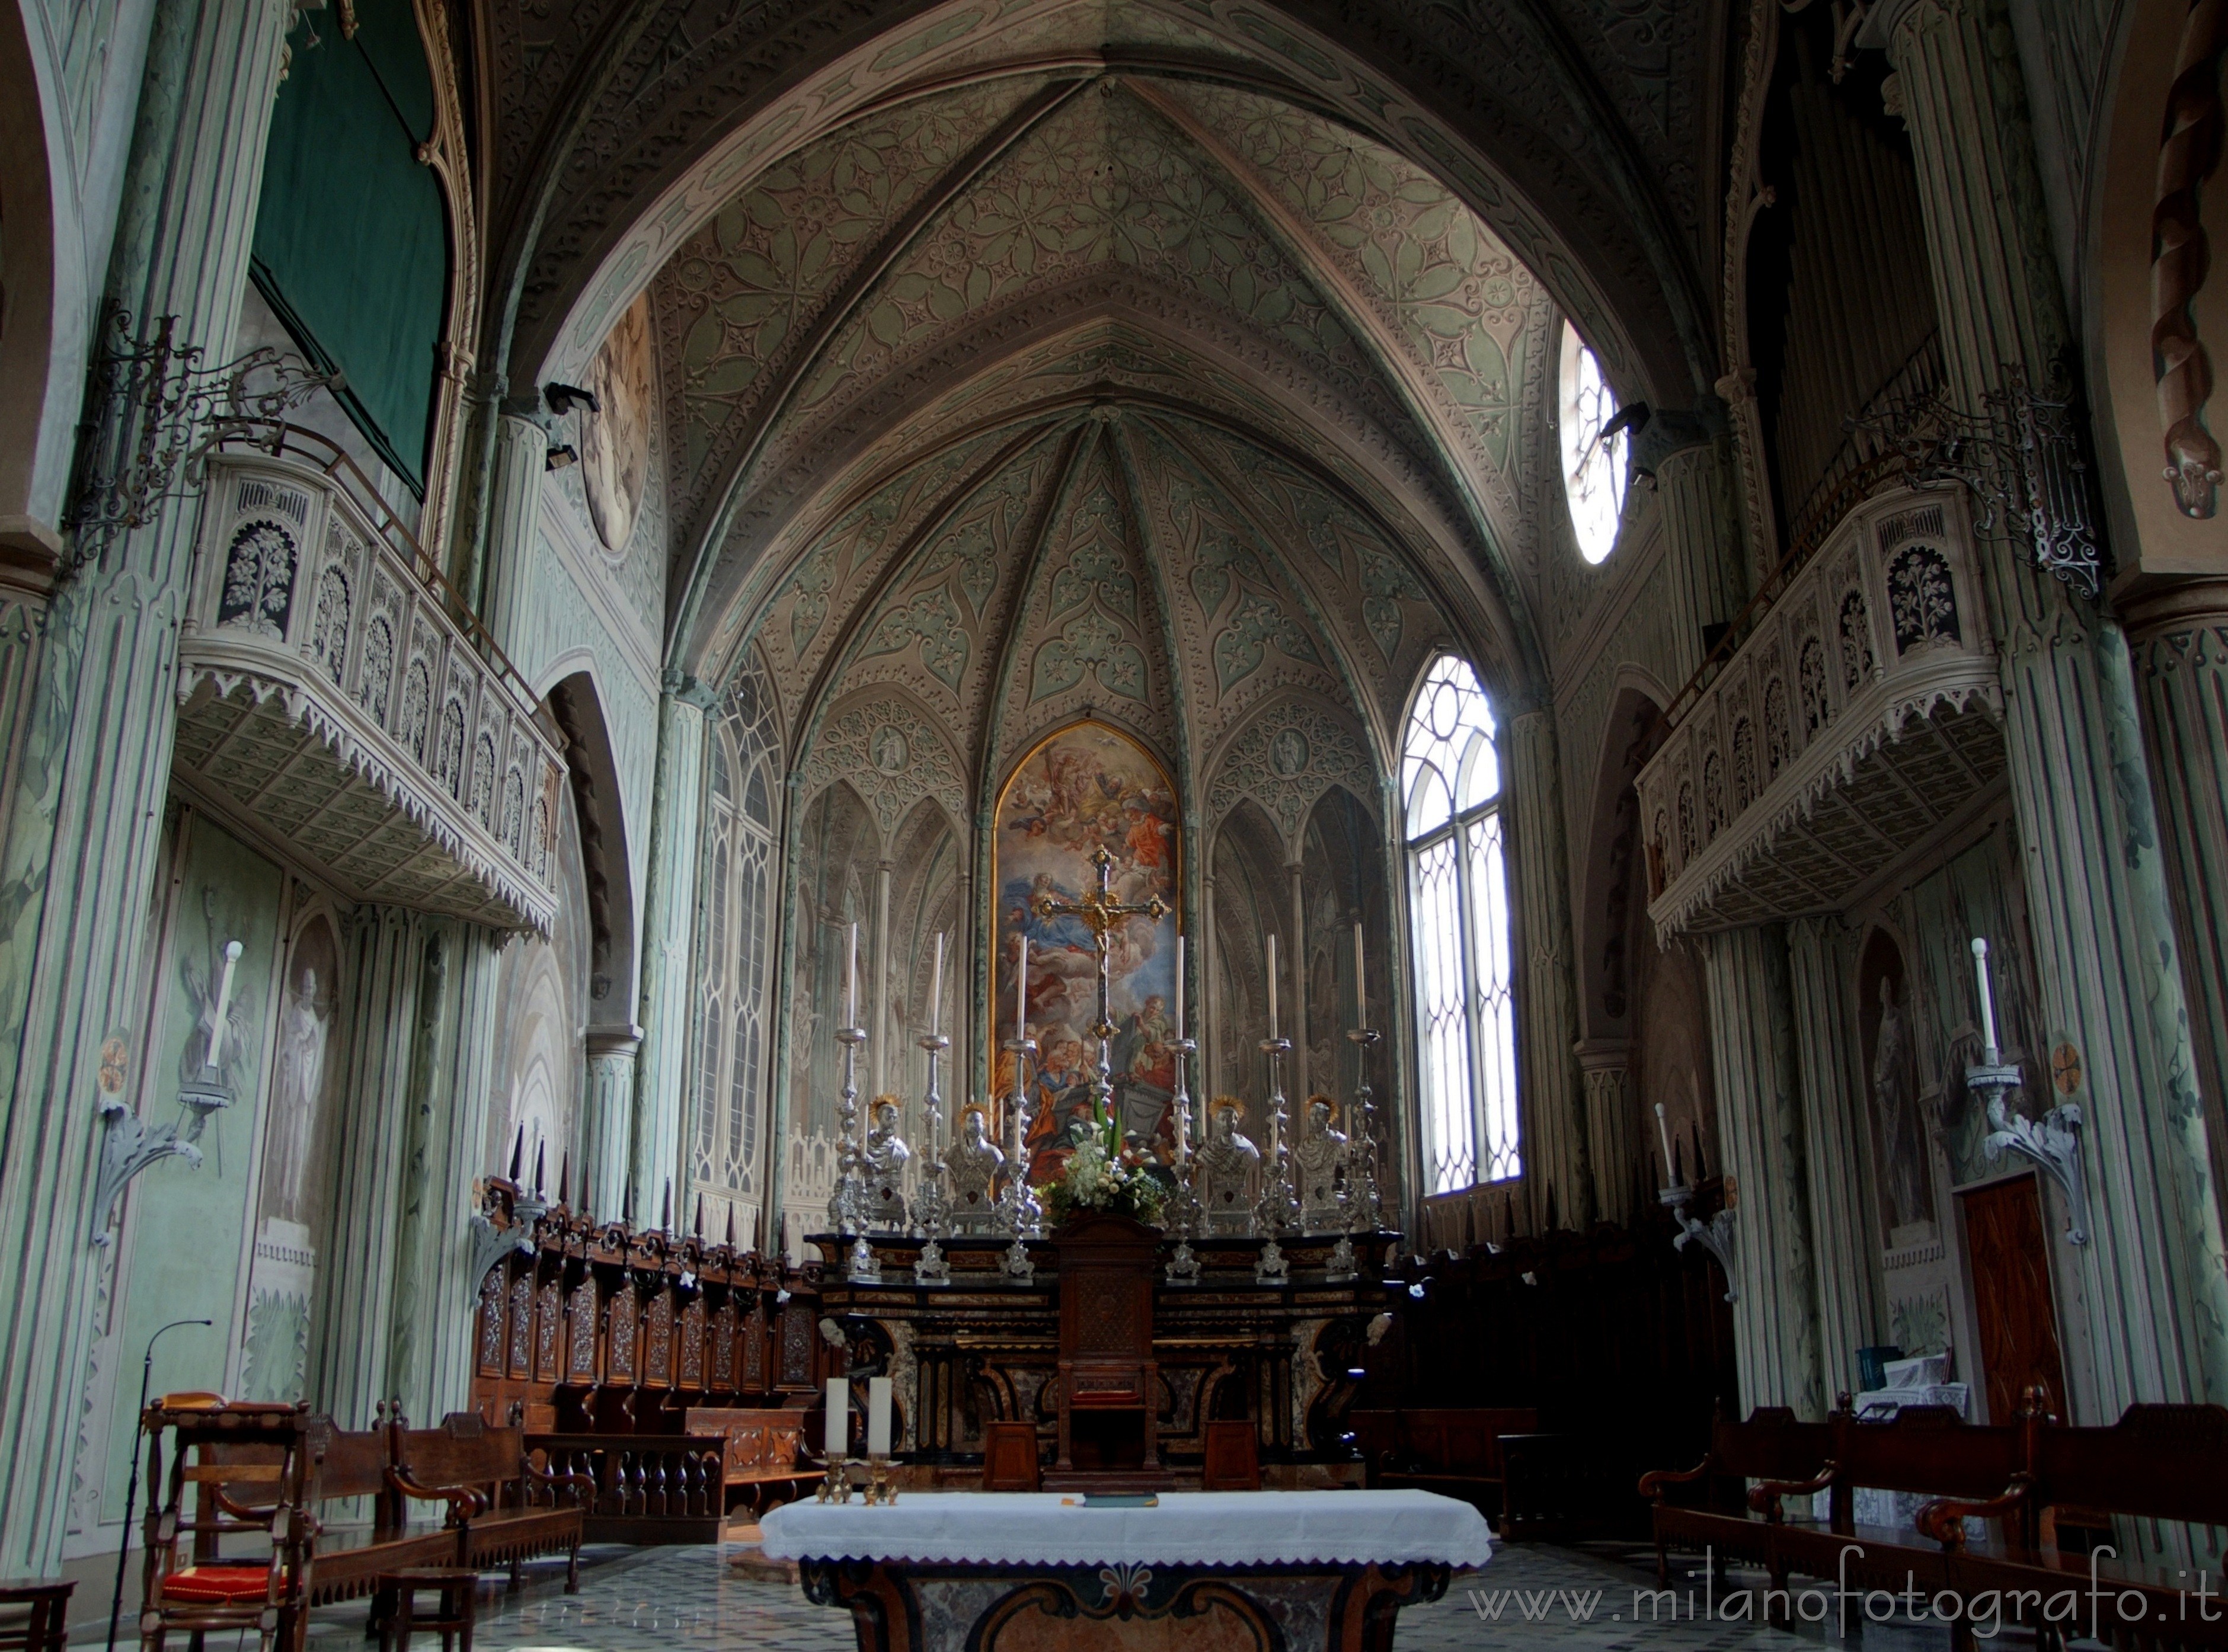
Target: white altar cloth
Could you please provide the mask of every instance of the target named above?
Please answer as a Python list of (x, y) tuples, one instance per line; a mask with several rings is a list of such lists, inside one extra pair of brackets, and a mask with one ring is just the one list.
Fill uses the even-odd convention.
[(772, 1509), (761, 1521), (763, 1553), (773, 1560), (836, 1560), (1026, 1567), (1125, 1565), (1198, 1569), (1258, 1565), (1387, 1566), (1437, 1562), (1459, 1569), (1482, 1567), (1493, 1553), (1484, 1517), (1469, 1503), (1416, 1489), (1163, 1493), (1156, 1507), (1086, 1508), (1056, 1494), (906, 1493), (891, 1507), (792, 1502)]

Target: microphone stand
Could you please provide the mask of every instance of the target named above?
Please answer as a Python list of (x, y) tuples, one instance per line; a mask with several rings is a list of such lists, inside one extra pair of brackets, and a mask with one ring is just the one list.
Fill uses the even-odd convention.
[(182, 1319), (162, 1326), (150, 1336), (144, 1355), (138, 1407), (134, 1419), (135, 1437), (132, 1446), (123, 1527), (106, 1644), (107, 1652), (114, 1652), (120, 1617), (121, 1599), (126, 1575), (131, 1526), (140, 1473), (140, 1453), (136, 1436), (138, 1421), (146, 1409), (155, 1344), (169, 1330), (186, 1325), (209, 1326), (213, 1322), (208, 1317)]

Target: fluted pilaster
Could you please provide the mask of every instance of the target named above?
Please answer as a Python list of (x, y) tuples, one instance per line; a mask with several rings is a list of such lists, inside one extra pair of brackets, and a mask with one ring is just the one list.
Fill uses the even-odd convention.
[(1856, 1370), (1855, 1349), (1885, 1340), (1879, 1216), (1867, 1200), (1868, 1181), (1862, 1135), (1867, 1113), (1849, 998), (1855, 963), (1852, 934), (1836, 919), (1805, 918), (1789, 925), (1789, 973), (1799, 1062), (1804, 1157), (1817, 1270), (1817, 1294), (1823, 1374), (1830, 1393), (1855, 1392), (1864, 1387)]
[(1636, 1102), (1630, 1086), (1630, 1044), (1628, 1040), (1581, 1040), (1575, 1049), (1583, 1083), (1585, 1126), (1596, 1217), (1599, 1220), (1621, 1225), (1631, 1222), (1642, 1207), (1639, 1196), (1648, 1175), (1644, 1162), (1649, 1149), (1645, 1131), (1634, 1115)]
[(487, 568), (487, 623), (499, 647), (515, 657), (523, 653), (526, 639), (521, 635), (533, 601), (532, 560), (539, 531), (541, 498), (551, 438), (543, 429), (528, 419), (509, 413), (490, 413), (494, 419), (492, 458), (487, 507), (488, 529), (483, 552)]
[(2163, 843), (2180, 928), (2185, 988), (2187, 992), (2216, 1190), (2228, 1174), (2228, 580), (2201, 580), (2174, 585), (2122, 603), (2141, 692)]
[(413, 1418), (434, 1420), (468, 1404), (475, 1304), (479, 1282), (471, 1267), (474, 1183), (503, 1167), (490, 1163), (488, 1101), (503, 1031), (497, 1012), (502, 938), (477, 926), (429, 922), (412, 1046), (407, 1144), (404, 1158), (393, 1316), (388, 1332), (388, 1385)]
[[(658, 760), (652, 802), (650, 845), (642, 952), (641, 1046), (636, 1066), (631, 1172), (636, 1209), (647, 1213), (669, 1178), (679, 1198), (688, 1184), (684, 1170), (684, 1094), (697, 886), (709, 691), (676, 673), (669, 677), (660, 701)], [(675, 1217), (685, 1223), (685, 1208)]]
[(1553, 714), (1537, 710), (1511, 718), (1505, 748), (1510, 767), (1508, 783), (1523, 984), (1518, 1001), (1523, 1021), (1520, 1075), (1528, 1139), (1523, 1149), (1535, 1228), (1554, 1224), (1584, 1229), (1596, 1215), (1583, 1090), (1572, 1050), (1578, 1030), (1567, 864), (1558, 750)]
[(1816, 1274), (1785, 934), (1776, 925), (1714, 934), (1703, 942), (1719, 1135), (1735, 1215), (1736, 1350), (1742, 1406), (1787, 1405), (1805, 1419), (1822, 1419), (1828, 1405), (1821, 1355)]
[[(176, 725), (169, 696), (196, 513), (174, 503), (153, 524), (124, 535), (59, 583), (48, 613), (46, 652), (29, 701), (0, 864), (0, 1106), (7, 1127), (0, 1163), (0, 1240), (9, 1312), (0, 1346), (0, 1481), (16, 1494), (0, 1501), (0, 1573), (50, 1574), (56, 1569), (88, 1340), (91, 1204), (99, 1151), (96, 1073), (102, 1041), (138, 1022), (137, 983)], [(244, 288), (286, 7), (282, 0), (175, 0), (157, 8), (107, 287), (144, 335), (155, 317), (175, 316), (177, 343), (200, 347), (211, 367), (229, 360)]]
[(1744, 562), (1728, 469), (1719, 442), (1703, 441), (1673, 452), (1656, 462), (1656, 488), (1665, 539), (1665, 561), (1674, 599), (1668, 619), (1682, 671), (1699, 667), (1704, 656), (1704, 629), (1731, 619), (1745, 602)]
[(419, 1025), (419, 980), (424, 960), (426, 920), (393, 907), (359, 909), (348, 929), (343, 1024), (346, 1063), (335, 1113), (334, 1176), (328, 1232), (319, 1243), (321, 1267), (310, 1351), (310, 1394), (345, 1428), (369, 1427), (378, 1400), (390, 1397), (387, 1330), (395, 1297), (397, 1239), (404, 1204), (413, 1043)]
[[(1982, 548), (2006, 698), (2005, 733), (2040, 992), (2053, 1039), (2069, 1039), (2082, 1053), (2092, 1231), (2084, 1270), (2096, 1324), (2097, 1394), (2106, 1421), (2131, 1401), (2228, 1400), (2228, 1274), (2185, 1001), (2182, 971), (2125, 636), (2109, 615), (2032, 565), (2027, 543), (1999, 537)], [(2016, 50), (2002, 0), (1913, 0), (1897, 14), (1888, 39), (1919, 178), (1948, 381), (1956, 400), (1975, 411), (2014, 363), (2040, 383), (2070, 336), (2041, 203)]]
[(637, 1057), (643, 1041), (643, 1028), (629, 1024), (589, 1026), (586, 1034), (586, 1113), (582, 1131), (586, 1162), (581, 1183), (584, 1208), (604, 1218), (630, 1215), (639, 1222), (650, 1223), (659, 1219), (663, 1182), (652, 1189), (649, 1200), (637, 1202), (634, 1196), (633, 1151)]

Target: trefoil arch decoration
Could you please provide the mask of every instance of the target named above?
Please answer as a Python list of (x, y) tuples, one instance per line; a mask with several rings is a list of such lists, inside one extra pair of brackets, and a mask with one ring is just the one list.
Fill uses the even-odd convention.
[(1361, 740), (1340, 721), (1313, 703), (1285, 699), (1257, 714), (1225, 750), (1208, 790), (1210, 816), (1220, 820), (1244, 797), (1252, 797), (1277, 825), (1289, 845), (1296, 844), (1316, 803), (1334, 786), (1341, 786), (1367, 807), (1379, 792), (1374, 766)]

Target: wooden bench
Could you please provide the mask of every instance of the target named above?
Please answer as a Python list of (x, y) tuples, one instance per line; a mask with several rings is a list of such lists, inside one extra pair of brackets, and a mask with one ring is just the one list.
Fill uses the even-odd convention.
[[(458, 1531), (433, 1521), (409, 1526), (405, 1502), (390, 1483), (394, 1434), (381, 1405), (379, 1426), (362, 1432), (339, 1430), (324, 1416), (311, 1419), (311, 1448), (320, 1457), (317, 1508), (318, 1521), (308, 1604), (323, 1605), (372, 1595), (379, 1574), (405, 1567), (455, 1566), (461, 1553)], [(374, 1519), (369, 1528), (334, 1520), (333, 1505), (360, 1499), (368, 1502)]]
[(642, 1545), (715, 1543), (725, 1536), (724, 1443), (715, 1438), (672, 1434), (538, 1433), (527, 1437), (528, 1450), (554, 1474), (563, 1474), (589, 1489), (585, 1511), (586, 1540)]
[[(1700, 1463), (1688, 1470), (1650, 1470), (1637, 1483), (1640, 1495), (1652, 1502), (1651, 1519), (1660, 1582), (1668, 1583), (1668, 1554), (1674, 1548), (1762, 1565), (1770, 1563), (1770, 1523), (1762, 1508), (1751, 1513), (1746, 1485), (1751, 1479), (1783, 1487), (1814, 1478), (1831, 1466), (1832, 1430), (1828, 1425), (1801, 1422), (1787, 1407), (1757, 1407), (1745, 1422), (1720, 1418), (1713, 1427), (1711, 1446)], [(1698, 1505), (1672, 1502), (1673, 1489), (1693, 1486), (1705, 1501)]]
[(407, 1500), (444, 1502), (459, 1546), (451, 1564), (482, 1571), (508, 1565), (515, 1587), (523, 1560), (563, 1553), (567, 1560), (567, 1591), (576, 1593), (587, 1507), (597, 1489), (592, 1479), (563, 1467), (544, 1468), (530, 1460), (522, 1428), (489, 1426), (475, 1412), (451, 1413), (437, 1429), (408, 1429), (397, 1414), (392, 1426), (393, 1465), (387, 1473), (390, 1486)]
[(742, 1491), (741, 1500), (754, 1516), (773, 1503), (800, 1494), (823, 1477), (805, 1461), (805, 1412), (796, 1409), (759, 1409), (698, 1406), (684, 1412), (684, 1431), (690, 1436), (723, 1440), (722, 1484), (728, 1492)]
[(1506, 1508), (1507, 1470), (1502, 1436), (1537, 1434), (1540, 1422), (1535, 1407), (1466, 1407), (1352, 1412), (1348, 1423), (1365, 1458), (1368, 1484), (1373, 1487), (1414, 1488), (1444, 1493), (1471, 1502), (1490, 1517), (1501, 1515)]
[[(1938, 1546), (1944, 1558), (1945, 1585), (1966, 1601), (1991, 1599), (2008, 1621), (2052, 1632), (2051, 1602), (2078, 1598), (2070, 1630), (2061, 1612), (2055, 1619), (2057, 1635), (2094, 1636), (2122, 1648), (2228, 1646), (2228, 1606), (2212, 1587), (2209, 1604), (2196, 1593), (2193, 1574), (2183, 1567), (2095, 1552), (2059, 1540), (2065, 1528), (2092, 1527), (2106, 1516), (2215, 1528), (2228, 1525), (2228, 1409), (2211, 1405), (2135, 1405), (2109, 1428), (2049, 1426), (2032, 1394), (2024, 1423), (2026, 1462), (1994, 1497), (1941, 1499), (1920, 1509), (1916, 1521), (1920, 1537)], [(1969, 1541), (1965, 1521), (1972, 1517), (2001, 1522), (2001, 1537), (1979, 1545)]]

